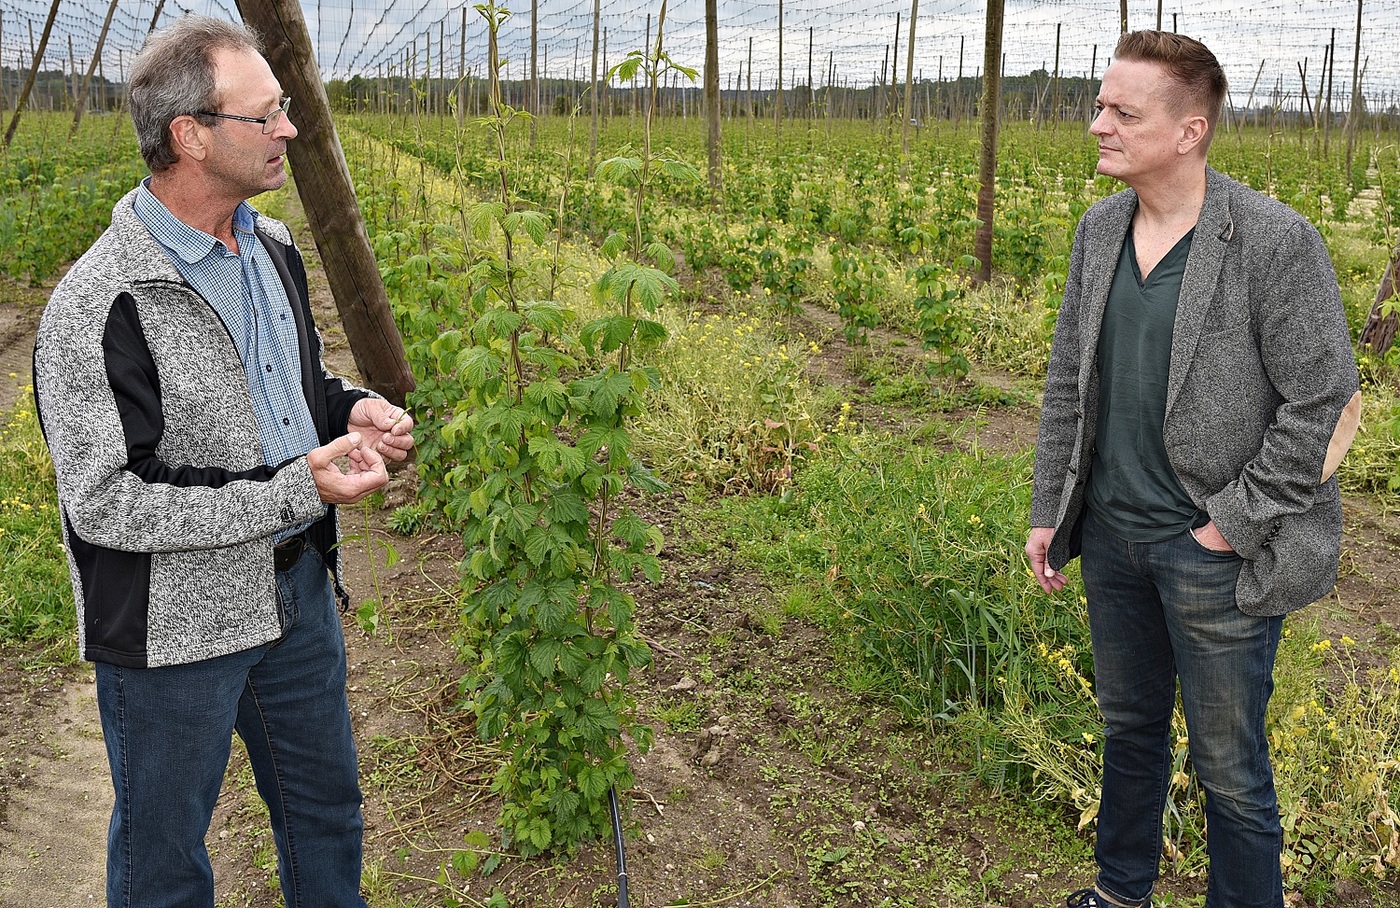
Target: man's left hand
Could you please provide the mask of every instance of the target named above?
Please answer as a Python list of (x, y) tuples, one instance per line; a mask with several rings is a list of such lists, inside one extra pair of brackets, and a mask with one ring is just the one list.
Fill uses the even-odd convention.
[(1214, 522), (1210, 521), (1206, 524), (1191, 531), (1197, 542), (1202, 546), (1212, 551), (1224, 553), (1234, 552), (1233, 548), (1219, 531)]
[(351, 412), (347, 432), (360, 432), (364, 440), (363, 444), (389, 460), (404, 461), (415, 443), (412, 435), (413, 419), (406, 411), (381, 398), (367, 397), (358, 401)]

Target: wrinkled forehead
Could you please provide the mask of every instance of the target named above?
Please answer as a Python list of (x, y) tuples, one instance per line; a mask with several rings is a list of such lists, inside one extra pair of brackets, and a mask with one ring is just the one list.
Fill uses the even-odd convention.
[(216, 93), (220, 101), (241, 106), (249, 110), (265, 110), (277, 105), (282, 97), (282, 88), (265, 59), (252, 48), (218, 48), (213, 55), (213, 71)]

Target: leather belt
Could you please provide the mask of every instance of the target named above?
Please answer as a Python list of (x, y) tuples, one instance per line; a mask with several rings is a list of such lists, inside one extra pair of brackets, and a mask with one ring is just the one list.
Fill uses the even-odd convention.
[(274, 561), (274, 567), (277, 572), (284, 572), (296, 565), (308, 547), (308, 541), (305, 532), (294, 536), (290, 537), (276, 544), (273, 549)]

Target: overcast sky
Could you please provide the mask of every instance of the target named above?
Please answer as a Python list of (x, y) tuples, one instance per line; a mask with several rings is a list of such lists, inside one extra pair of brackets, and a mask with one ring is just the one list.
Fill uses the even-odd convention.
[[(1203, 39), (1219, 56), (1230, 77), (1233, 103), (1243, 105), (1253, 87), (1256, 104), (1272, 97), (1296, 104), (1305, 60), (1310, 94), (1319, 86), (1325, 51), (1335, 32), (1334, 100), (1349, 97), (1355, 53), (1357, 6), (1340, 0), (1266, 0), (1242, 4), (1213, 0), (1189, 0), (1161, 7), (1162, 26)], [(471, 5), (455, 0), (314, 0), (302, 4), (324, 76), (374, 75), (415, 58), (418, 74), (431, 58), (432, 72), (480, 71), (486, 53), (484, 21)], [(785, 0), (782, 10), (782, 59), (785, 85), (807, 82), (809, 57), (814, 83), (869, 84), (897, 64), (901, 80), (906, 64), (910, 3), (892, 0)], [(1007, 0), (1003, 46), (1008, 76), (1056, 68), (1057, 28), (1060, 73), (1072, 76), (1100, 75), (1118, 34), (1118, 3)], [(981, 72), (985, 5), (957, 0), (924, 0), (919, 6), (915, 41), (914, 76), (949, 78)], [(721, 85), (747, 71), (752, 58), (754, 85), (771, 86), (779, 65), (779, 3), (719, 0)], [(547, 76), (587, 78), (592, 40), (592, 0), (538, 0), (541, 64)], [(1361, 36), (1362, 91), (1373, 103), (1388, 105), (1400, 85), (1400, 5), (1370, 3)], [(107, 0), (62, 0), (44, 68), (58, 68), (71, 52), (82, 67), (91, 54), (107, 10)], [(601, 0), (608, 65), (645, 44), (649, 14), (654, 28), (661, 2)], [(5, 0), (0, 10), (0, 61), (9, 66), (30, 64), (30, 31), (38, 42), (50, 0)], [(674, 0), (668, 9), (663, 44), (675, 60), (698, 69), (703, 66), (704, 0)], [(156, 0), (121, 0), (103, 57), (107, 77), (138, 49), (156, 8)], [(522, 3), (503, 30), (502, 45), (510, 77), (523, 74), (528, 63), (530, 7)], [(161, 19), (186, 11), (235, 18), (234, 0), (167, 0)], [(1129, 5), (1129, 28), (1156, 27), (1158, 4), (1133, 0)], [(466, 52), (461, 51), (465, 8)]]

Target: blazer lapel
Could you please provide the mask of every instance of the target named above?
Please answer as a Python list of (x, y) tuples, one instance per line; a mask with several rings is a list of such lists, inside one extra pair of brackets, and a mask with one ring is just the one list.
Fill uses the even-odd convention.
[(1108, 297), (1126, 237), (1136, 210), (1138, 196), (1131, 190), (1126, 190), (1107, 200), (1116, 204), (1105, 216), (1092, 236), (1086, 237), (1086, 257), (1083, 270), (1080, 318), (1081, 367), (1080, 380), (1081, 391), (1087, 387), (1090, 376), (1097, 372), (1097, 348)]
[(1174, 323), (1165, 412), (1170, 413), (1183, 386), (1199, 341), (1202, 327), (1216, 292), (1227, 247), (1235, 238), (1235, 226), (1230, 212), (1228, 184), (1224, 177), (1212, 169), (1207, 167), (1207, 186), (1205, 202), (1195, 228), (1184, 274)]

